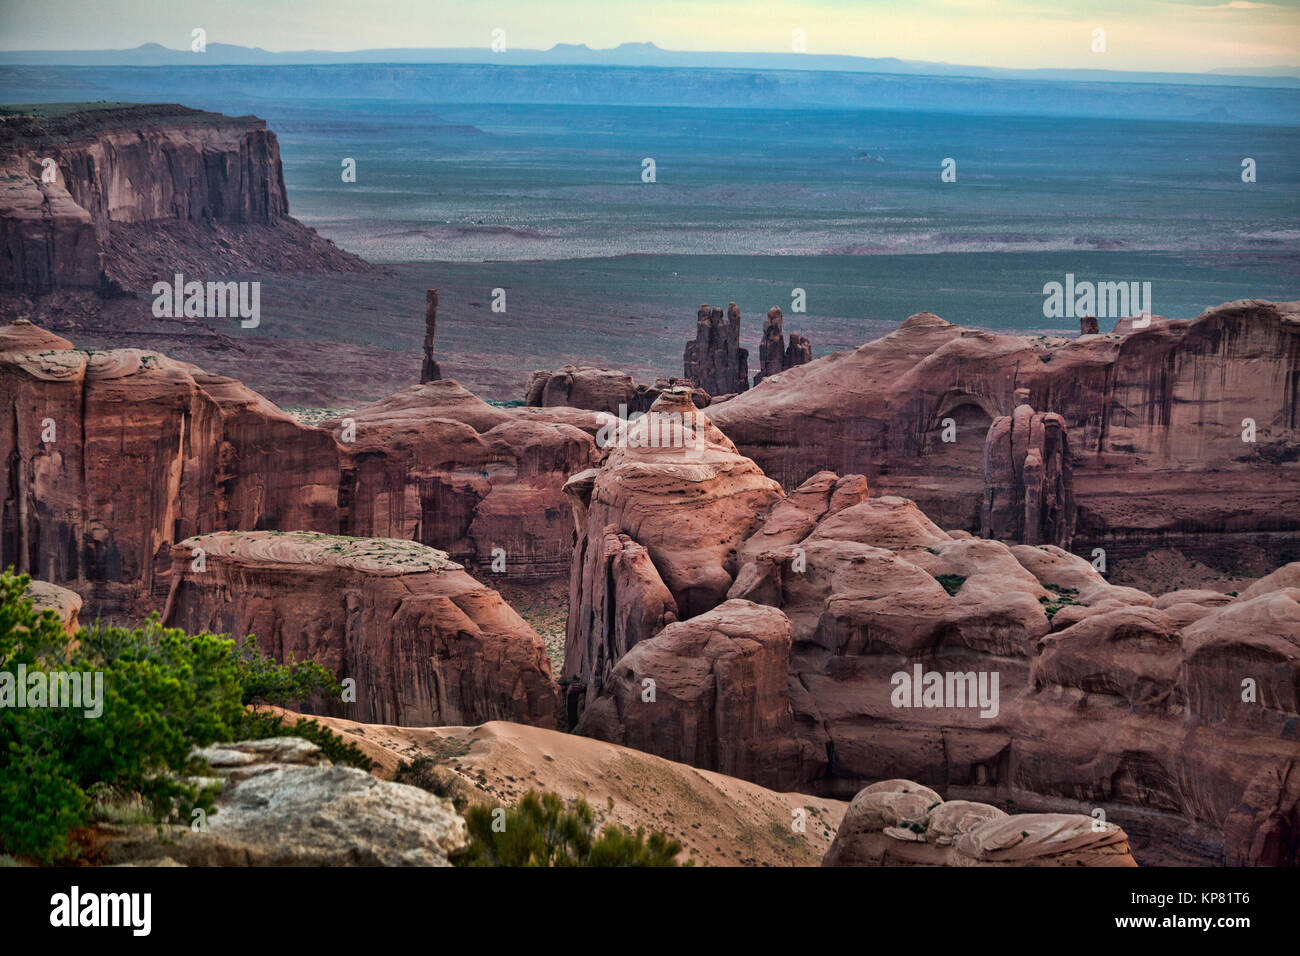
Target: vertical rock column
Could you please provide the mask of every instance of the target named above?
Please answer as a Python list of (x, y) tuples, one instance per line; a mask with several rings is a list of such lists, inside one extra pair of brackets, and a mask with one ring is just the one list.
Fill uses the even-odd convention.
[(697, 335), (695, 340), (687, 343), (684, 354), (684, 376), (712, 396), (729, 395), (747, 390), (749, 386), (748, 363), (748, 351), (739, 347), (741, 315), (734, 301), (729, 306), (725, 317), (722, 309), (702, 305), (697, 312)]
[(1047, 544), (1068, 547), (1074, 528), (1075, 515), (1068, 441), (1064, 419), (1056, 413), (1037, 413), (1027, 402), (1028, 390), (1017, 390), (1016, 398), (1019, 403), (1012, 415), (995, 418), (987, 434), (983, 466), (984, 494), (981, 525), (982, 537), (1034, 545)]
[(790, 332), (788, 348), (785, 344), (782, 327), (783, 321), (783, 313), (779, 307), (773, 306), (768, 312), (765, 320), (763, 336), (760, 346), (760, 370), (755, 376), (754, 383), (756, 387), (762, 379), (779, 373), (795, 366), (810, 362), (812, 357), (810, 341), (798, 332)]
[(438, 364), (434, 358), (434, 349), (438, 295), (437, 290), (428, 290), (426, 298), (426, 329), (423, 347), (424, 355), (420, 380), (421, 384), (441, 380), (441, 373)]

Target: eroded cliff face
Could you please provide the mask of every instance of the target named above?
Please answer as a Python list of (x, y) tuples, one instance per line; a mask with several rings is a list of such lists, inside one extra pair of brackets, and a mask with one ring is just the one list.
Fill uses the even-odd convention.
[[(864, 474), (881, 492), (905, 494), (942, 526), (980, 532), (984, 494), (984, 446), (990, 425), (1022, 404), (1061, 417), (1068, 433), (1075, 508), (1074, 549), (1104, 547), (1112, 560), (1171, 546), (1220, 568), (1261, 555), (1265, 564), (1281, 564), (1300, 536), (1300, 303), (1241, 301), (1217, 307), (1187, 322), (1155, 318), (1150, 328), (1134, 331), (1126, 320), (1115, 333), (1071, 339), (999, 335), (961, 328), (928, 313), (914, 315), (888, 337), (784, 371), (780, 378), (709, 409), (714, 422), (767, 473), (791, 489), (819, 470)], [(1254, 442), (1242, 441), (1247, 419), (1255, 426)], [(955, 440), (944, 441), (947, 426), (954, 426)]]
[[(61, 110), (57, 106), (0, 116), (0, 289), (35, 294), (61, 290), (142, 290), (180, 270), (222, 272), (248, 264), (272, 269), (313, 264), (352, 271), (365, 265), (290, 218), (277, 139), (256, 116), (234, 118), (173, 105), (152, 104)], [(237, 244), (253, 252), (247, 263), (231, 251)], [(158, 244), (155, 236), (161, 229), (168, 241)]]
[(419, 726), (462, 725), (503, 718), (544, 727), (555, 727), (558, 699), (543, 641), (493, 589), (474, 580), (442, 552), (408, 541), (289, 532), (221, 532), (189, 538), (172, 548), (172, 587), (166, 610), (166, 623), (191, 631), (257, 635), (260, 648), (280, 660), (314, 660), (340, 677), (355, 680), (355, 700), (320, 702), (319, 710), (364, 721)]
[(564, 481), (604, 459), (594, 437), (604, 422), (598, 414), (570, 409), (494, 409), (449, 380), (413, 387), (321, 429), (301, 425), (242, 384), (153, 352), (130, 349), (87, 351), (26, 321), (0, 327), (0, 398), (10, 409), (0, 423), (0, 562), (82, 592), (92, 614), (159, 607), (166, 592), (170, 544), (196, 534), (219, 531), (311, 531), (408, 539), (446, 551), (481, 575), (521, 582), (563, 579), (569, 572), (574, 531)]
[[(617, 530), (588, 519), (575, 553), (573, 607), (564, 670), (586, 682), (577, 731), (753, 779), (769, 787), (848, 798), (872, 781), (900, 774), (954, 797), (1026, 811), (1090, 815), (1097, 808), (1126, 829), (1142, 862), (1289, 865), (1300, 852), (1300, 706), (1296, 694), (1300, 637), (1300, 563), (1279, 571), (1237, 598), (1216, 592), (1179, 591), (1159, 596), (1109, 583), (1089, 562), (1053, 545), (1011, 545), (941, 528), (908, 499), (890, 495), (869, 498), (863, 477), (818, 473), (800, 488), (761, 507), (761, 518), (738, 536), (720, 569), (733, 580), (724, 597), (693, 602), (694, 615), (644, 617), (645, 596), (665, 592), (697, 559), (727, 543), (711, 497), (680, 491), (668, 482), (622, 481), (623, 515), (676, 509), (671, 551), (657, 544), (663, 521)], [(573, 480), (595, 488), (617, 464), (613, 455), (600, 471)], [(672, 457), (645, 454), (642, 469), (671, 471)], [(656, 556), (654, 563), (630, 560), (640, 549)]]
[(0, 563), (78, 590), (98, 614), (147, 604), (170, 561), (167, 545), (192, 534), (219, 529), (276, 527), (328, 531), (337, 529), (338, 453), (329, 434), (301, 426), (241, 384), (151, 352), (132, 349), (81, 352), (64, 340), (22, 321), (0, 328), (0, 402), (10, 410), (0, 421)]

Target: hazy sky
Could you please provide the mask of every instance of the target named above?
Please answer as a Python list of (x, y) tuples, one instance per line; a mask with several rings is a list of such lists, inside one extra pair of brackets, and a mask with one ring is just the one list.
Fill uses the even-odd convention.
[[(676, 50), (791, 51), (793, 29), (804, 30), (807, 51), (1011, 67), (1068, 67), (1201, 72), (1218, 67), (1293, 65), (1300, 60), (1300, 0), (844, 0), (769, 2), (761, 0), (339, 0), (0, 0), (0, 47), (7, 49), (125, 49), (148, 41), (179, 49), (189, 48), (191, 29), (202, 26), (209, 40), (280, 51), (311, 49), (345, 50), (386, 47), (488, 47), (493, 28), (504, 28), (509, 48), (545, 49), (560, 41), (606, 48), (627, 41), (648, 41)], [(1091, 52), (1095, 28), (1105, 29), (1106, 53)]]

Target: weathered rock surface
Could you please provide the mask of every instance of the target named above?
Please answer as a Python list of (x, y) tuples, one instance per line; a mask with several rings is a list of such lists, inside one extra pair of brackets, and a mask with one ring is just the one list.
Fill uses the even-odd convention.
[(749, 387), (748, 351), (739, 346), (741, 317), (738, 306), (734, 302), (729, 304), (725, 317), (722, 309), (701, 305), (697, 315), (697, 334), (695, 340), (687, 343), (684, 354), (684, 377), (712, 396), (726, 396), (746, 391)]
[(594, 739), (499, 720), (475, 727), (411, 728), (359, 723), (338, 718), (318, 717), (318, 721), (354, 744), (378, 764), (377, 773), (390, 777), (400, 762), (427, 756), (436, 762), (437, 771), (447, 774), (452, 790), (472, 803), (513, 804), (530, 789), (555, 793), (567, 801), (586, 799), (600, 822), (658, 831), (684, 844), (680, 861), (694, 860), (698, 865), (817, 866), (831, 842), (847, 804), (828, 798), (768, 790), (750, 782)]
[(69, 634), (75, 634), (79, 628), (78, 616), (84, 603), (76, 592), (44, 581), (30, 580), (25, 597), (31, 601), (35, 610), (39, 613), (52, 609), (60, 618)]
[(617, 662), (576, 729), (579, 733), (766, 785), (797, 778), (804, 745), (795, 737), (793, 714), (787, 689), (791, 624), (779, 610), (732, 599), (690, 620), (669, 624), (652, 637), (639, 642)]
[(329, 713), (354, 713), (368, 721), (417, 725), (471, 723), (503, 718), (550, 727), (556, 726), (557, 692), (542, 639), (495, 592), (471, 578), (442, 552), (405, 540), (348, 538), (310, 533), (232, 532), (194, 536), (175, 545), (166, 623), (189, 630), (256, 635), (261, 649), (279, 659), (314, 660), (340, 677), (355, 679), (356, 702), (324, 704)]
[[(613, 443), (599, 471), (575, 475), (567, 487), (577, 532), (570, 587), (570, 612), (566, 636), (565, 682), (569, 685), (569, 713), (576, 721), (586, 697), (607, 674), (602, 668), (614, 663), (613, 650), (624, 652), (662, 622), (690, 617), (720, 604), (732, 583), (739, 544), (753, 531), (763, 510), (780, 497), (780, 489), (734, 447), (691, 402), (688, 390), (676, 389), (662, 394), (648, 414), (635, 421)], [(611, 545), (609, 535), (625, 535), (644, 550), (650, 561), (633, 561), (622, 543)], [(641, 607), (617, 603), (626, 595), (635, 600), (649, 593), (653, 602)]]
[(559, 578), (568, 572), (572, 549), (572, 518), (562, 489), (569, 476), (588, 468), (602, 457), (594, 439), (604, 422), (597, 413), (572, 409), (499, 409), (479, 400), (451, 379), (412, 387), (348, 415), (354, 432), (346, 442), (347, 421), (335, 420), (322, 424), (340, 439), (342, 473), (339, 500), (341, 530), (350, 535), (406, 538), (441, 549), (485, 575), (502, 574), (521, 581)]
[(693, 403), (702, 409), (711, 402), (708, 393), (684, 379), (657, 379), (654, 385), (636, 383), (631, 375), (625, 372), (599, 368), (567, 365), (555, 371), (534, 371), (525, 392), (525, 405), (529, 407), (566, 407), (602, 412), (615, 416), (645, 413), (663, 391), (680, 386), (691, 387)]
[(850, 804), (834, 840), (823, 860), (822, 866), (1075, 866), (1136, 867), (1125, 832), (1115, 825), (1081, 814), (1040, 813), (1010, 815), (991, 805), (961, 800), (945, 801), (934, 791), (908, 780), (894, 779), (873, 784), (860, 791)]
[(146, 603), (169, 563), (171, 542), (206, 530), (265, 527), (331, 531), (338, 530), (339, 457), (334, 441), (326, 432), (301, 426), (241, 384), (151, 352), (137, 350), (85, 351), (26, 322), (0, 326), (0, 401), (12, 410), (0, 422), (0, 563), (79, 592), (96, 614)]
[(427, 290), (426, 297), (425, 333), (423, 345), (423, 356), (420, 382), (423, 384), (442, 379), (441, 371), (435, 357), (436, 319), (438, 299), (437, 290)]
[[(1294, 384), (1300, 376), (1300, 304), (1244, 300), (1219, 306), (1192, 320), (1155, 321), (1142, 331), (1123, 323), (1116, 333), (1059, 339), (994, 334), (961, 328), (925, 312), (911, 317), (891, 334), (858, 348), (817, 359), (711, 409), (713, 422), (769, 475), (791, 489), (820, 470), (864, 474), (880, 492), (907, 495), (944, 528), (979, 532), (984, 492), (982, 457), (989, 425), (1021, 404), (1060, 413), (1068, 433), (1077, 516), (1073, 548), (1083, 554), (1103, 546), (1112, 566), (1161, 548), (1175, 548), (1216, 568), (1245, 567), (1247, 558), (1263, 553), (1274, 568), (1300, 543), (1300, 430)], [(1257, 426), (1256, 442), (1242, 442), (1243, 420), (1250, 418)], [(941, 441), (945, 418), (956, 420), (956, 442)], [(1017, 389), (1028, 389), (1023, 403), (1015, 398)]]
[[(744, 739), (755, 752), (737, 773), (758, 774), (772, 787), (847, 796), (879, 777), (900, 774), (958, 797), (1025, 811), (1091, 815), (1098, 808), (1125, 828), (1141, 858), (1150, 862), (1287, 863), (1300, 849), (1300, 809), (1291, 769), (1300, 757), (1300, 709), (1294, 689), (1300, 628), (1288, 571), (1275, 574), (1276, 587), (1250, 598), (1183, 590), (1160, 598), (1109, 582), (1087, 561), (1052, 545), (1010, 547), (960, 531), (944, 532), (912, 502), (895, 496), (866, 498), (866, 479), (822, 472), (788, 496), (777, 496), (737, 547), (729, 602), (682, 618), (635, 644), (586, 693), (582, 730), (712, 766), (727, 739)], [(781, 610), (791, 634), (786, 692), (794, 727), (756, 736), (754, 716), (738, 711), (720, 725), (715, 701), (726, 694), (707, 650), (717, 615), (759, 604)], [(566, 675), (580, 670), (581, 648), (605, 641), (609, 626), (591, 616), (569, 634)], [(671, 706), (657, 710), (638, 696), (643, 679), (670, 672)], [(767, 672), (748, 678), (769, 714), (781, 713), (779, 691)], [(619, 595), (596, 580), (575, 581), (575, 609), (590, 594)], [(699, 548), (712, 543), (711, 523), (693, 529)], [(641, 540), (634, 529), (621, 531), (620, 549), (634, 548)], [(783, 631), (765, 626), (751, 636), (761, 646)], [(599, 485), (610, 463), (582, 480), (585, 488)], [(690, 544), (680, 528), (674, 543)]]
[(1074, 531), (1075, 519), (1071, 457), (1064, 421), (1060, 415), (1038, 413), (1023, 403), (1011, 415), (996, 418), (989, 428), (986, 438), (983, 471), (984, 493), (980, 532), (983, 537), (1034, 545), (1047, 543), (1068, 548)]
[(275, 738), (217, 745), (196, 752), (225, 784), (203, 829), (167, 828), (165, 843), (153, 827), (102, 827), (109, 840), (103, 851), (106, 863), (166, 860), (188, 866), (449, 866), (448, 856), (469, 844), (465, 822), (450, 802), (413, 786), (382, 780), (359, 769), (333, 766), (316, 745), (299, 738)]
[[(276, 136), (256, 117), (234, 118), (173, 105), (152, 104), (65, 110), (56, 105), (0, 117), (0, 289), (39, 294), (58, 289), (149, 289), (155, 281), (171, 281), (173, 272), (210, 273), (213, 279), (232, 270), (229, 252), (236, 246), (257, 250), (260, 267), (352, 271), (371, 268), (290, 218)], [(170, 251), (164, 260), (153, 254), (157, 231), (168, 230)]]
[(782, 332), (783, 315), (779, 307), (774, 306), (767, 312), (760, 348), (760, 371), (754, 376), (754, 384), (794, 366), (808, 363), (812, 358), (810, 341), (798, 332), (791, 332), (787, 346)]

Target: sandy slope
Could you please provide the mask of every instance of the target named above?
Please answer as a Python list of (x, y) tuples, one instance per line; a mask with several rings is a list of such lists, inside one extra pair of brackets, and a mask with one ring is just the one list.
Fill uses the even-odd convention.
[[(512, 803), (530, 788), (549, 790), (567, 799), (586, 798), (601, 819), (627, 826), (658, 830), (683, 842), (683, 857), (704, 865), (817, 865), (832, 839), (847, 806), (845, 802), (791, 793), (777, 793), (751, 783), (588, 738), (501, 721), (470, 727), (413, 728), (360, 723), (343, 718), (315, 718), (357, 745), (378, 763), (377, 773), (389, 777), (400, 761), (427, 754), (451, 769), (488, 801)], [(806, 808), (806, 824), (801, 834), (793, 826), (796, 808)]]

